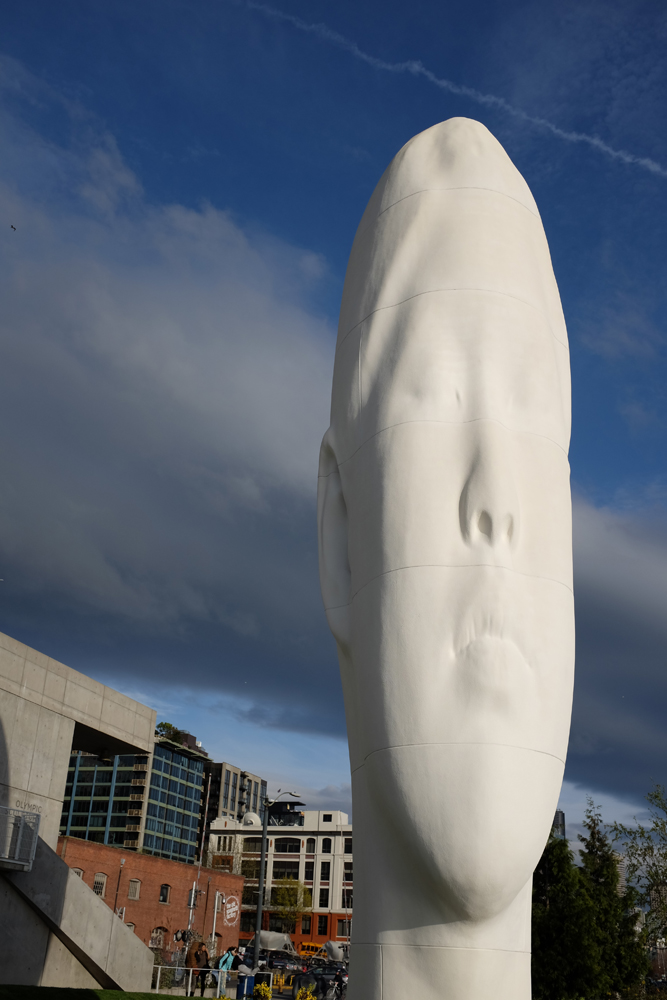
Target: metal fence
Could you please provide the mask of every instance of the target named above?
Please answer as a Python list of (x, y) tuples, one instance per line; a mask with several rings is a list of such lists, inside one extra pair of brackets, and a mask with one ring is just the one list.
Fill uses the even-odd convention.
[(0, 805), (0, 867), (7, 869), (30, 871), (34, 860), (38, 836), (40, 820), (40, 814)]
[(236, 997), (237, 987), (237, 976), (221, 970), (213, 969), (196, 969), (170, 965), (154, 965), (151, 991), (158, 993), (170, 992), (174, 995), (189, 995), (201, 988), (200, 975), (206, 976), (206, 982), (213, 983), (213, 997), (230, 996)]
[[(235, 972), (213, 969), (188, 968), (176, 965), (154, 965), (151, 992), (174, 995), (188, 995), (201, 990), (201, 976), (205, 976), (206, 990), (214, 989), (208, 996), (231, 998), (246, 997), (251, 1000), (256, 977), (252, 975), (242, 975)], [(258, 973), (258, 978), (267, 983), (272, 991), (282, 991), (285, 983), (285, 976), (276, 976), (269, 971)]]

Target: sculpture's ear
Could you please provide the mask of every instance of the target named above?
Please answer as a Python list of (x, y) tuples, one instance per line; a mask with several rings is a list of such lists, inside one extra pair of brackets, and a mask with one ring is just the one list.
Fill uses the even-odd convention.
[(323, 438), (320, 453), (318, 488), (318, 533), (320, 585), (329, 626), (338, 644), (348, 652), (350, 636), (350, 588), (351, 578), (348, 555), (348, 535), (347, 512), (337, 460), (332, 444), (332, 436), (330, 428)]

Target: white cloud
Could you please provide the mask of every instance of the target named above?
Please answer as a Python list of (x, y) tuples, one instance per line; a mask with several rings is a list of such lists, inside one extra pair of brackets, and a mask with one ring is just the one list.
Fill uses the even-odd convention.
[(575, 497), (573, 526), (577, 596), (585, 594), (606, 608), (609, 614), (621, 614), (662, 634), (667, 640), (667, 532), (664, 520), (657, 512), (628, 509), (597, 508), (580, 497)]
[[(150, 204), (110, 135), (97, 132), (87, 120), (70, 148), (60, 148), (7, 113), (2, 120), (5, 170), (0, 179), (0, 218), (13, 221), (0, 242), (2, 364), (0, 368), (0, 446), (3, 456), (4, 487), (0, 504), (0, 532), (7, 587), (26, 593), (51, 592), (82, 607), (155, 623), (190, 616), (215, 619), (244, 635), (257, 633), (271, 595), (283, 570), (261, 546), (262, 525), (305, 516), (313, 504), (319, 441), (327, 423), (334, 335), (330, 323), (308, 304), (329, 275), (323, 257), (266, 234), (251, 232), (222, 209)], [(12, 93), (65, 104), (12, 63), (4, 61), (5, 84)], [(242, 598), (257, 580), (258, 608)]]

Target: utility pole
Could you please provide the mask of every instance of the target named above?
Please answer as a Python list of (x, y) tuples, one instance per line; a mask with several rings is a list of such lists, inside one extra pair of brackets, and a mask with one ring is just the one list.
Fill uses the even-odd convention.
[(116, 890), (114, 906), (114, 913), (117, 913), (117, 909), (119, 890), (120, 883), (123, 867), (125, 863), (125, 859), (123, 857), (120, 862), (120, 866), (119, 871)]
[(284, 795), (290, 795), (298, 799), (298, 792), (285, 792), (280, 795), (280, 788), (276, 799), (264, 798), (264, 809), (260, 865), (258, 885), (258, 895), (256, 915), (256, 923), (254, 943), (253, 968), (257, 968), (259, 963), (260, 943), (262, 924), (267, 845), (268, 841), (268, 825), (269, 807)]
[[(194, 908), (197, 903), (197, 898), (200, 893), (199, 886), (206, 833), (206, 825), (210, 793), (211, 773), (209, 772), (202, 831), (202, 840), (200, 849), (197, 878), (195, 883), (193, 883), (193, 897), (192, 901), (193, 905), (191, 912), (192, 925), (194, 925)], [(203, 937), (205, 928), (202, 928), (202, 935)], [(191, 929), (190, 923), (188, 929)]]
[[(221, 892), (216, 890), (215, 897), (213, 922), (212, 935), (212, 951), (216, 944), (215, 939), (217, 915), (219, 911), (226, 902), (226, 896)], [(216, 957), (217, 955), (217, 948), (216, 950)]]

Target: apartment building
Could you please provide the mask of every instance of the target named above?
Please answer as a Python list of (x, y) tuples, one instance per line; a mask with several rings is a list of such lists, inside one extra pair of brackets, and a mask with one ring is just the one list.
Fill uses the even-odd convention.
[[(152, 754), (122, 755), (106, 758), (74, 750), (71, 755), (59, 835), (135, 850), (166, 859), (194, 863), (211, 821), (219, 817), (240, 819), (251, 807), (256, 812), (266, 797), (266, 781), (232, 764), (213, 762), (192, 734), (182, 733), (180, 743), (164, 737), (156, 738)], [(206, 830), (203, 823), (207, 800), (208, 804)]]
[(220, 817), (241, 819), (244, 814), (251, 811), (263, 816), (263, 802), (267, 795), (267, 784), (264, 779), (227, 762), (218, 763), (208, 762), (205, 773), (211, 777), (207, 815), (207, 825)]
[[(296, 947), (306, 941), (322, 944), (328, 940), (349, 941), (353, 907), (353, 850), (352, 827), (345, 812), (333, 810), (298, 810), (299, 803), (285, 803), (290, 809), (281, 809), (269, 818), (267, 851), (265, 908), (263, 929), (289, 932)], [(211, 823), (206, 863), (214, 868), (245, 876), (240, 929), (240, 942), (252, 937), (254, 930), (262, 836), (261, 823), (257, 814), (247, 813), (241, 821), (220, 817)], [(312, 894), (312, 910), (298, 917), (293, 928), (285, 926), (281, 918), (271, 911), (271, 891), (274, 884), (286, 878), (301, 881)]]
[(204, 751), (161, 738), (156, 740), (152, 754), (120, 755), (108, 758), (78, 751), (71, 753), (59, 834), (132, 850), (142, 849), (146, 853), (169, 859), (194, 864), (200, 840), (202, 805), (204, 793), (204, 766), (208, 758)]

